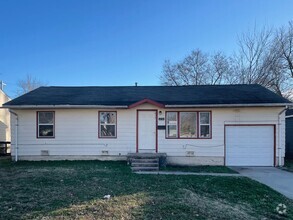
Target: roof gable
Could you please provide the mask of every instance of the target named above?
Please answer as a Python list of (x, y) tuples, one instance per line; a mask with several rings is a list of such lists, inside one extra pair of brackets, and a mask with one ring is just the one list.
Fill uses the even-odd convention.
[(144, 99), (140, 101), (139, 101), (128, 106), (128, 108), (133, 108), (143, 104), (147, 104), (146, 103), (156, 106), (160, 108), (164, 108), (164, 104), (162, 104), (158, 102), (148, 99)]

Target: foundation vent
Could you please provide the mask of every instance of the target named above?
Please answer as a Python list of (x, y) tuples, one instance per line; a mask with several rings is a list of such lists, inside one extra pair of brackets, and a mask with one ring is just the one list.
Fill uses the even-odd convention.
[(100, 153), (103, 155), (109, 155), (109, 152), (106, 150), (104, 150)]
[(49, 156), (49, 150), (41, 150), (41, 156)]
[(186, 156), (191, 156), (189, 157), (195, 156), (195, 155), (194, 151), (186, 151)]

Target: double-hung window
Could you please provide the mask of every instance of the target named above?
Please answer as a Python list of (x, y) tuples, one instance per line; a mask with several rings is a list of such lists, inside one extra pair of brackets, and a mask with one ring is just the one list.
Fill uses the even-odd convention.
[(116, 132), (117, 122), (117, 114), (116, 112), (112, 112), (108, 111), (106, 112), (99, 112), (99, 137), (102, 138), (116, 138), (117, 136)]
[(37, 137), (40, 138), (54, 138), (55, 136), (55, 114), (54, 112), (44, 111), (40, 111), (38, 112), (37, 113)]
[(210, 138), (210, 112), (199, 112), (199, 119), (200, 117), (199, 124), (199, 134), (200, 138)]
[(211, 112), (210, 112), (189, 111), (191, 112), (167, 112), (166, 115), (166, 138), (196, 139), (197, 138), (211, 138)]
[(178, 137), (177, 122), (177, 112), (168, 112), (167, 115), (166, 121), (167, 125), (166, 123), (166, 128), (167, 136), (170, 138), (176, 138)]

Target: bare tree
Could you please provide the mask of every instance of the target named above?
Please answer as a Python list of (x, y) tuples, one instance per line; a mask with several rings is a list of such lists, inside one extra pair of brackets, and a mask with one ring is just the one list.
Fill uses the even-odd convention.
[(217, 52), (211, 56), (210, 59), (210, 67), (208, 80), (208, 84), (217, 85), (215, 84), (220, 84), (233, 83), (233, 75), (231, 67), (229, 60), (229, 58), (221, 52)]
[(269, 62), (267, 62), (267, 57), (270, 46), (270, 41), (272, 37), (272, 31), (265, 28), (258, 32), (255, 27), (254, 31), (249, 31), (246, 33), (244, 33), (239, 37), (238, 42), (239, 49), (236, 53), (235, 57), (233, 58), (233, 62), (235, 66), (234, 71), (238, 72), (239, 76), (239, 83), (251, 84), (255, 83), (264, 84), (266, 83), (268, 75), (267, 71)]
[(183, 69), (185, 76), (187, 75), (189, 80), (189, 85), (198, 85), (207, 84), (207, 78), (209, 71), (209, 60), (208, 55), (202, 52), (202, 51), (198, 49), (193, 51), (192, 51), (190, 55), (185, 58), (182, 64), (180, 69)]
[(288, 25), (288, 26), (283, 27), (279, 28), (276, 32), (276, 35), (274, 41), (274, 46), (275, 52), (277, 52), (281, 61), (283, 68), (283, 70), (293, 78), (293, 21), (290, 21)]
[(248, 31), (242, 34), (238, 39), (238, 49), (230, 58), (221, 52), (218, 52), (211, 55), (203, 52), (199, 49), (193, 51), (180, 62), (173, 64), (169, 61), (166, 61), (163, 67), (163, 72), (161, 77), (160, 77), (162, 84), (175, 86), (182, 85), (198, 85), (209, 84), (213, 85), (220, 84), (259, 84), (270, 89), (280, 95), (285, 97), (292, 96), (293, 86), (293, 22), (289, 22), (289, 25), (278, 29), (267, 28), (265, 27), (259, 30), (255, 27), (252, 31)]
[(176, 85), (174, 86), (183, 85), (197, 85), (206, 84), (206, 77), (209, 71), (208, 55), (199, 50), (193, 50), (191, 54), (184, 58), (183, 61), (173, 64), (169, 61), (165, 61), (163, 68), (163, 73), (161, 77), (160, 77), (162, 84), (167, 85)]
[(171, 85), (175, 86), (182, 85), (192, 85), (215, 84), (219, 84), (224, 83), (228, 76), (230, 69), (228, 58), (220, 52), (216, 53), (211, 56), (198, 49), (193, 51), (179, 63), (173, 64), (169, 61), (165, 61), (163, 68), (163, 73), (160, 78), (163, 85)]
[(177, 86), (182, 85), (182, 84), (178, 78), (177, 74), (176, 65), (170, 64), (172, 63), (168, 60), (166, 60), (163, 66), (163, 74), (160, 78), (162, 84), (164, 85)]
[(276, 46), (275, 39), (275, 32), (271, 29), (265, 27), (258, 31), (255, 27), (253, 31), (249, 31), (241, 35), (238, 40), (239, 49), (236, 53), (232, 60), (233, 70), (233, 74), (236, 78), (236, 83), (251, 84), (259, 84), (265, 87), (270, 89), (280, 95), (284, 97), (284, 93), (288, 88), (288, 77), (284, 73), (283, 62), (281, 58), (282, 54), (280, 48), (280, 46)]
[(47, 84), (40, 81), (36, 78), (29, 74), (27, 74), (25, 78), (26, 79), (19, 80), (17, 83), (17, 88), (18, 86), (17, 93), (18, 95), (22, 95), (31, 91), (41, 86), (43, 86)]

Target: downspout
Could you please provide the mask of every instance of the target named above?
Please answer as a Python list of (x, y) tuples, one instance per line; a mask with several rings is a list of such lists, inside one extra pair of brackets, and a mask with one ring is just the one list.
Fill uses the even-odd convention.
[(281, 139), (281, 117), (280, 119), (281, 114), (283, 114), (288, 108), (288, 106), (286, 106), (280, 113), (279, 111), (278, 118), (278, 166), (282, 166), (282, 154)]
[(18, 160), (18, 117), (17, 113), (16, 113), (11, 110), (9, 110), (10, 113), (16, 116), (15, 132), (15, 162), (19, 161)]

